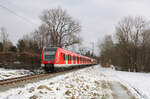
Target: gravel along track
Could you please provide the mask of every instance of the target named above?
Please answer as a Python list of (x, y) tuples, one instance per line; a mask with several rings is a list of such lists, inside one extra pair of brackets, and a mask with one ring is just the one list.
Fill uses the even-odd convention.
[(15, 78), (8, 79), (2, 80), (0, 80), (0, 92), (6, 91), (12, 88), (20, 87), (24, 87), (24, 85), (29, 83), (38, 82), (38, 81), (54, 77), (60, 75), (70, 72), (78, 70), (79, 69), (74, 69), (70, 70), (67, 70), (59, 72), (46, 74), (42, 73), (44, 74), (37, 74), (24, 76)]

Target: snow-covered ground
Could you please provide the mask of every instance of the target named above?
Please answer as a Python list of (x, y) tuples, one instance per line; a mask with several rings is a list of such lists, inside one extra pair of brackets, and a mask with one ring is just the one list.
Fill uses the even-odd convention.
[(21, 69), (16, 70), (6, 69), (0, 68), (0, 80), (12, 78), (23, 76), (28, 75), (33, 73), (27, 70), (19, 70)]
[(103, 74), (105, 74), (105, 76), (110, 77), (111, 80), (111, 76), (116, 78), (117, 80), (118, 78), (118, 81), (128, 88), (130, 91), (134, 92), (133, 90), (137, 91), (134, 93), (138, 94), (140, 99), (142, 98), (143, 99), (150, 99), (150, 73), (143, 73), (129, 72), (121, 71), (117, 71), (111, 68), (102, 68), (101, 66), (100, 72)]
[(124, 79), (126, 78), (120, 79), (120, 76), (117, 75), (123, 75), (124, 72), (120, 72), (113, 70), (109, 68), (103, 68), (99, 66), (101, 65), (97, 65), (95, 66), (86, 68), (76, 71), (68, 73), (51, 78), (47, 79), (34, 83), (28, 84), (23, 87), (19, 88), (11, 89), (5, 92), (1, 92), (0, 95), (0, 99), (30, 99), (67, 99), (93, 99), (127, 99), (126, 95), (127, 97), (128, 95), (128, 99), (140, 99), (137, 94), (136, 91), (133, 90), (132, 87), (126, 84), (128, 86), (127, 87), (121, 84), (124, 84)]
[(138, 73), (128, 72), (116, 71), (114, 72), (116, 76), (117, 77), (122, 81), (129, 86), (130, 86), (139, 92), (142, 96), (143, 97), (146, 99), (150, 99), (150, 73)]

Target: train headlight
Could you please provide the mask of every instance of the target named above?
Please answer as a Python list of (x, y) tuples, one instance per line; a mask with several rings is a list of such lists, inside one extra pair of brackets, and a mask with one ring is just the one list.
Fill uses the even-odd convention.
[(56, 60), (55, 63), (58, 63), (60, 61)]
[(41, 64), (41, 67), (44, 67), (45, 65), (46, 64)]

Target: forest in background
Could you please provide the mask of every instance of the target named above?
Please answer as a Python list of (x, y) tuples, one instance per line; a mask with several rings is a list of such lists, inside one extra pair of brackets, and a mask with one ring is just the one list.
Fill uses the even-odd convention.
[(118, 69), (121, 70), (139, 72), (150, 72), (150, 32), (149, 21), (144, 18), (145, 17), (138, 16), (134, 17), (128, 16), (129, 17), (125, 17), (120, 21), (119, 21), (115, 28), (115, 35), (109, 35), (105, 36), (103, 43), (99, 43), (100, 52), (101, 56), (100, 55), (101, 64), (106, 67), (112, 64), (113, 65)]

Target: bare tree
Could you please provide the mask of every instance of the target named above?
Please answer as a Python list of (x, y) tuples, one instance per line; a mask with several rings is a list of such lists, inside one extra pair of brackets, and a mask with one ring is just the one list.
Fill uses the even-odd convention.
[[(116, 66), (119, 66), (122, 70), (137, 71), (150, 71), (150, 66), (149, 68), (150, 62), (149, 60), (150, 56), (150, 28), (148, 22), (142, 17), (124, 17), (118, 24), (116, 27), (116, 37), (117, 41), (115, 41), (114, 45), (112, 39), (108, 36), (105, 37), (104, 42), (100, 45), (101, 51), (100, 56), (101, 54), (101, 60), (102, 64), (105, 64), (110, 63)], [(113, 54), (114, 53), (116, 54)], [(109, 61), (110, 60), (112, 61)]]
[(0, 41), (0, 52), (4, 51), (3, 50), (3, 45)]
[(1, 36), (1, 38), (3, 46), (3, 50), (4, 52), (8, 51), (8, 48), (13, 44), (9, 41), (8, 36), (9, 36), (5, 28), (3, 26), (0, 30), (1, 34), (0, 32)]
[(50, 45), (50, 35), (49, 35), (47, 27), (43, 24), (40, 26), (39, 26), (38, 30), (36, 30), (32, 33), (34, 41), (37, 42), (38, 45), (41, 50), (44, 46), (46, 46)]
[(148, 29), (144, 31), (141, 36), (141, 45), (139, 49), (140, 50), (139, 57), (140, 55), (139, 59), (141, 67), (140, 68), (141, 71), (150, 71), (150, 66), (149, 68), (150, 63), (149, 58), (150, 60), (150, 29)]
[(142, 34), (147, 27), (148, 25), (146, 21), (143, 17), (126, 17), (122, 20), (121, 20), (116, 28), (116, 35), (119, 42), (120, 47), (119, 47), (122, 51), (123, 56), (126, 57), (125, 63), (126, 66), (130, 66), (130, 69), (136, 71), (137, 71), (139, 62), (138, 59), (138, 47), (140, 44), (141, 38), (140, 38)]
[(99, 47), (100, 51), (101, 58), (100, 56), (101, 60), (101, 63), (102, 65), (107, 67), (111, 64), (114, 64), (112, 62), (114, 55), (113, 51), (114, 45), (112, 38), (110, 35), (106, 35), (104, 39), (104, 42), (100, 43), (98, 42)]
[(80, 39), (78, 34), (81, 30), (81, 27), (79, 23), (70, 16), (68, 15), (66, 11), (61, 8), (53, 8), (55, 9), (44, 10), (43, 14), (40, 17), (43, 23), (39, 28), (39, 29), (35, 31), (35, 40), (39, 41), (38, 45), (39, 44), (42, 48), (45, 45), (50, 45), (60, 47), (66, 47), (71, 45), (76, 44), (80, 42)]
[(38, 45), (38, 44), (34, 39), (32, 34), (27, 34), (25, 35), (24, 35), (22, 39), (18, 40), (17, 47), (19, 50), (19, 52), (24, 52), (24, 51), (28, 52), (39, 53), (41, 52), (41, 50)]

